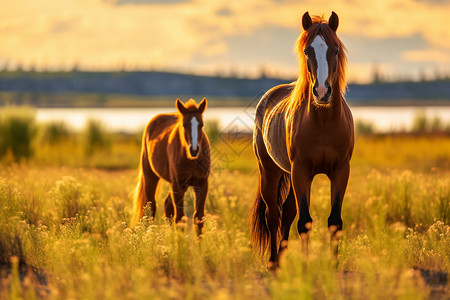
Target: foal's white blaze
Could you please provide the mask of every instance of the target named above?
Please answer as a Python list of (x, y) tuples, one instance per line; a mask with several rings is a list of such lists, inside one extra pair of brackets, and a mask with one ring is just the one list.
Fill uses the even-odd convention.
[(196, 117), (193, 117), (191, 120), (191, 130), (192, 144), (192, 148), (193, 150), (197, 150), (198, 144), (198, 127), (199, 123)]
[(315, 52), (315, 55), (317, 63), (317, 74), (318, 86), (321, 87), (325, 88), (325, 82), (328, 76), (328, 64), (326, 56), (328, 47), (325, 41), (322, 36), (318, 35), (311, 44)]

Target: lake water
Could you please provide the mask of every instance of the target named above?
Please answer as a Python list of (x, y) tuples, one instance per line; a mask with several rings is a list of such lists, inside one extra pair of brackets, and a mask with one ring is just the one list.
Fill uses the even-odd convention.
[[(37, 122), (63, 121), (72, 128), (77, 129), (82, 129), (88, 119), (95, 119), (101, 121), (109, 130), (133, 133), (141, 131), (152, 117), (159, 113), (173, 112), (175, 108), (38, 108), (36, 111)], [(438, 117), (445, 124), (450, 124), (450, 106), (439, 106), (417, 107), (408, 106), (402, 107), (358, 106), (351, 108), (355, 121), (361, 120), (372, 123), (376, 132), (385, 132), (393, 130), (407, 130), (411, 129), (414, 118), (419, 114), (424, 114), (430, 118)], [(242, 107), (220, 108), (209, 107), (205, 113), (205, 120), (217, 120), (222, 131), (252, 131), (253, 127), (254, 111), (254, 107)]]

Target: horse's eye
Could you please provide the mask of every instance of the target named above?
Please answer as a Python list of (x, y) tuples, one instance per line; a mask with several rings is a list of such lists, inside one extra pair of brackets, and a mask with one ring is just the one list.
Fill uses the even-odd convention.
[(336, 49), (335, 54), (336, 55), (338, 55), (339, 51), (339, 49)]
[(304, 48), (303, 53), (307, 56), (306, 48), (305, 50)]

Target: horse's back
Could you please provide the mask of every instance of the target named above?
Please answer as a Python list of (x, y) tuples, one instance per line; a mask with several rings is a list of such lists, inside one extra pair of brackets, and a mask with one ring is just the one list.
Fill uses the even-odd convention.
[(261, 130), (266, 112), (270, 111), (276, 106), (283, 100), (290, 95), (295, 86), (294, 82), (290, 84), (284, 84), (276, 86), (271, 89), (265, 93), (259, 102), (256, 108), (255, 120), (255, 124), (257, 128)]
[[(256, 109), (255, 122), (255, 134), (254, 138), (255, 148), (262, 147), (263, 145), (256, 145), (263, 142), (267, 152), (274, 162), (282, 169), (287, 172), (290, 172), (290, 163), (287, 150), (286, 137), (286, 124), (284, 111), (280, 106), (283, 100), (289, 97), (295, 86), (295, 84), (285, 84), (274, 87), (265, 94), (260, 101)], [(262, 138), (258, 139), (258, 135)]]
[(166, 114), (159, 114), (152, 118), (148, 124), (146, 129), (146, 133), (148, 140), (151, 140), (157, 138), (162, 134), (166, 133), (172, 130), (174, 126), (178, 121), (179, 117), (177, 113), (170, 113)]

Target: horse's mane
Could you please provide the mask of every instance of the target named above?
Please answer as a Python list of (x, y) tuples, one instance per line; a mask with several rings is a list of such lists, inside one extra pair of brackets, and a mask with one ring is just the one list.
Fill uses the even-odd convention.
[(301, 33), (296, 42), (295, 50), (298, 58), (300, 67), (298, 79), (295, 85), (295, 87), (290, 96), (289, 106), (293, 106), (295, 107), (299, 106), (305, 97), (310, 97), (311, 93), (309, 90), (309, 73), (307, 69), (307, 65), (305, 56), (303, 53), (303, 49), (308, 45), (313, 42), (314, 38), (318, 35), (323, 37), (327, 44), (334, 44), (338, 45), (339, 49), (337, 65), (338, 83), (341, 95), (344, 95), (347, 87), (346, 82), (346, 74), (347, 60), (346, 53), (347, 51), (344, 45), (339, 39), (336, 34), (331, 28), (323, 16), (312, 16), (312, 25), (305, 31)]

